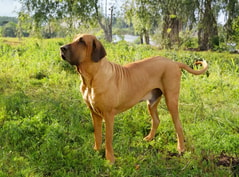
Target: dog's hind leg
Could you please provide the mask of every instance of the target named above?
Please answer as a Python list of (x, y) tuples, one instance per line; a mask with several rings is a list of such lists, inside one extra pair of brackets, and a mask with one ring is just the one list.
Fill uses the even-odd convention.
[(184, 138), (182, 126), (179, 118), (178, 105), (178, 98), (179, 92), (173, 92), (175, 93), (167, 92), (169, 93), (165, 93), (166, 103), (169, 111), (172, 117), (172, 118), (176, 132), (177, 135), (177, 139), (178, 143), (177, 148), (180, 154), (185, 151), (184, 142)]
[(153, 102), (149, 101), (148, 102), (148, 109), (152, 119), (152, 124), (150, 132), (144, 139), (144, 140), (149, 141), (153, 139), (155, 135), (160, 122), (158, 115), (157, 106), (160, 101), (161, 96), (160, 98), (159, 96), (159, 98), (156, 98), (158, 99)]

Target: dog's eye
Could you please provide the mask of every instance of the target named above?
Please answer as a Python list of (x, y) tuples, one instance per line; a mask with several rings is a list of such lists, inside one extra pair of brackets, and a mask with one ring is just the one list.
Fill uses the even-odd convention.
[(85, 44), (85, 42), (82, 37), (81, 37), (78, 42), (80, 44)]

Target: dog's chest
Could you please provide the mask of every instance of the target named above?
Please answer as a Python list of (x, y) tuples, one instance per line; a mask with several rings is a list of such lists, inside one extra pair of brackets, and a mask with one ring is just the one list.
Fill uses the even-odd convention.
[(94, 105), (95, 101), (95, 94), (94, 90), (87, 87), (86, 88), (81, 90), (82, 94), (84, 100), (92, 106)]
[(92, 88), (84, 87), (84, 85), (81, 89), (82, 95), (84, 100), (89, 107), (95, 112), (99, 114), (100, 114), (100, 109), (98, 105), (97, 107), (97, 95), (98, 95), (96, 91)]

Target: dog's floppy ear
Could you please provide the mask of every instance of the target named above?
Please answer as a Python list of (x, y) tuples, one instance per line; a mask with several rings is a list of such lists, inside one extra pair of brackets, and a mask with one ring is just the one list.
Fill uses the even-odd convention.
[(92, 49), (92, 59), (94, 62), (98, 62), (99, 61), (106, 56), (106, 52), (103, 46), (100, 41), (99, 41), (96, 39), (93, 40)]

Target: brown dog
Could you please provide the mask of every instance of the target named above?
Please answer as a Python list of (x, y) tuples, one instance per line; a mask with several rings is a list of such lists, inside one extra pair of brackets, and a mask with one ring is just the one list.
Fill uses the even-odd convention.
[(148, 104), (148, 109), (152, 119), (152, 125), (150, 133), (144, 139), (148, 141), (153, 139), (160, 121), (159, 120), (157, 110), (157, 106), (162, 95), (164, 95), (168, 109), (171, 115), (176, 130), (178, 143), (177, 147), (179, 152), (180, 153), (184, 151), (184, 138), (181, 124), (179, 119), (178, 106), (178, 101), (180, 85), (181, 69), (184, 69), (192, 74), (197, 75), (204, 73), (207, 69), (208, 65), (205, 61), (196, 62), (203, 65), (203, 69), (197, 71), (182, 63), (172, 61), (163, 57), (154, 57), (128, 64), (123, 66), (110, 62), (105, 58), (106, 54), (105, 50), (101, 43), (97, 40), (95, 36), (86, 34), (77, 36), (72, 43), (65, 45), (60, 48), (62, 58), (71, 64), (76, 65), (77, 69), (81, 76), (82, 81), (80, 90), (86, 103), (91, 111), (94, 127), (95, 144), (94, 149), (99, 150), (102, 142), (102, 119), (104, 119), (106, 126), (106, 159), (113, 163), (115, 160), (112, 144), (113, 136), (113, 132), (114, 116), (130, 108), (141, 101), (146, 100)]

